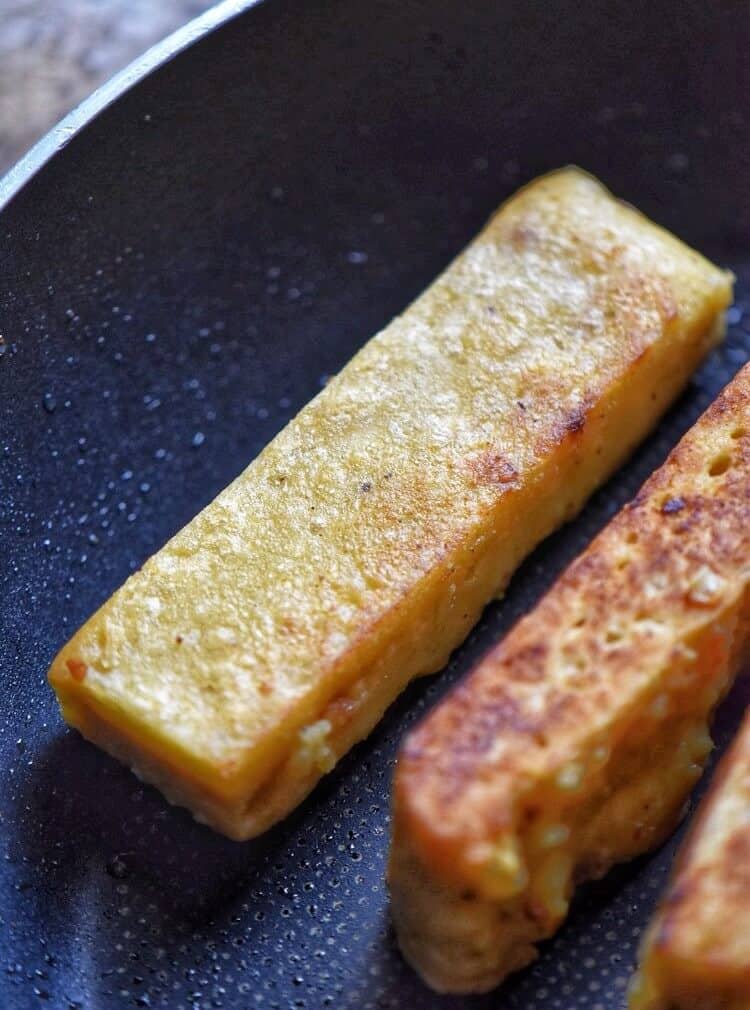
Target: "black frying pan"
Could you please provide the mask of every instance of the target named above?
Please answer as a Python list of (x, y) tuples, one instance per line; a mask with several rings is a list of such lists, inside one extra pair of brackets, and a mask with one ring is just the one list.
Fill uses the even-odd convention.
[[(1, 183), (0, 382), (0, 769), (0, 1008), (11, 1010), (39, 1007), (292, 1008), (608, 1008), (621, 1006), (638, 939), (672, 859), (675, 842), (583, 891), (561, 935), (545, 946), (538, 964), (489, 997), (441, 1000), (423, 987), (394, 950), (383, 879), (388, 836), (388, 793), (394, 755), (403, 732), (534, 600), (617, 507), (624, 502), (748, 355), (750, 324), (742, 315), (750, 277), (750, 147), (747, 61), (750, 9), (745, 3), (661, 2), (470, 3), (466, 0), (270, 1), (232, 17), (243, 3), (215, 12), (132, 69), (87, 105)], [(534, 555), (443, 673), (408, 690), (367, 742), (355, 749), (288, 821), (254, 843), (232, 844), (200, 826), (62, 725), (45, 677), (49, 660), (78, 624), (138, 565), (231, 479), (363, 341), (406, 305), (474, 234), (495, 206), (524, 180), (567, 162), (576, 162), (739, 276), (729, 336), (652, 439), (574, 523)], [(748, 693), (740, 686), (719, 718), (720, 744), (730, 737)]]

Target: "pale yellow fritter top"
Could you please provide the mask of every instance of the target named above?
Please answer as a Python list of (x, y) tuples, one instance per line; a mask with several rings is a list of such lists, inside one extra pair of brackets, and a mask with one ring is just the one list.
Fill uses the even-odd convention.
[[(581, 424), (589, 402), (662, 333), (676, 315), (707, 323), (726, 300), (726, 276), (576, 170), (566, 170), (538, 181), (512, 200), (431, 288), (369, 343), (227, 489), (132, 577), (60, 653), (50, 676), (84, 701), (97, 702), (136, 736), (168, 747), (176, 765), (218, 776), (228, 796), (261, 782), (289, 747), (295, 733), (364, 670), (396, 615), (399, 600), (503, 494), (512, 493), (516, 473), (531, 470), (550, 444)], [(592, 378), (583, 396), (581, 376)], [(357, 663), (347, 663), (356, 643)]]

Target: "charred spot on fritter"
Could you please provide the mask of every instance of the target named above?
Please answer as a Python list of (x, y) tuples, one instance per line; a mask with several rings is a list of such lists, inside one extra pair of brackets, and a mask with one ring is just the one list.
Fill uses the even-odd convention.
[(574, 435), (582, 431), (585, 425), (588, 411), (585, 405), (582, 404), (575, 407), (568, 415), (564, 422), (564, 427), (567, 433)]
[(506, 485), (511, 486), (516, 484), (518, 479), (518, 471), (511, 461), (502, 453), (493, 449), (489, 449), (467, 460), (466, 465), (472, 477), (477, 484), (494, 485)]
[(683, 498), (679, 497), (670, 497), (661, 505), (661, 512), (667, 515), (679, 512), (685, 508), (685, 502)]

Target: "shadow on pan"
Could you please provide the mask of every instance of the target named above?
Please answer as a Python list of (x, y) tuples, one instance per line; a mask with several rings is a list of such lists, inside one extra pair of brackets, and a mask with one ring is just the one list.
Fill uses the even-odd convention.
[[(166, 60), (202, 32), (192, 29), (112, 87), (99, 106), (121, 96), (87, 124), (96, 102), (73, 119), (68, 144), (51, 157), (59, 132), (4, 183), (0, 296), (0, 676), (0, 812), (0, 1005), (10, 1010), (33, 1007), (300, 1008), (606, 1008), (620, 1006), (637, 939), (664, 878), (674, 844), (585, 890), (561, 936), (544, 948), (540, 962), (493, 996), (471, 999), (439, 998), (425, 990), (400, 960), (389, 932), (383, 875), (388, 833), (388, 789), (395, 749), (405, 729), (525, 609), (650, 471), (746, 357), (750, 343), (750, 207), (744, 169), (750, 160), (746, 73), (738, 43), (750, 27), (745, 4), (726, 5), (719, 19), (703, 4), (564, 2), (552, 5), (334, 0), (323, 7), (296, 0), (268, 0), (233, 18), (237, 4), (213, 16), (203, 40)], [(736, 272), (738, 299), (727, 340), (634, 461), (593, 500), (581, 518), (533, 555), (442, 674), (409, 689), (368, 741), (356, 749), (291, 818), (257, 842), (235, 845), (199, 826), (62, 726), (45, 680), (48, 662), (73, 629), (148, 555), (227, 483), (366, 338), (409, 302), (477, 230), (494, 207), (523, 181), (566, 162), (578, 162), (636, 205)], [(743, 697), (722, 715), (720, 740), (727, 741)]]

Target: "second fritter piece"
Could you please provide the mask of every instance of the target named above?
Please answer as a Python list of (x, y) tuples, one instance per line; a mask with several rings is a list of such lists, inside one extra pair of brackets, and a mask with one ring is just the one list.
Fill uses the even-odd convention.
[(750, 718), (748, 714), (728, 755), (723, 759), (696, 822), (680, 852), (676, 869), (643, 944), (640, 972), (631, 989), (630, 1010), (748, 1010), (750, 1006)]
[(565, 917), (574, 884), (653, 847), (672, 829), (711, 749), (708, 723), (736, 668), (746, 636), (750, 546), (750, 365), (730, 384), (628, 506), (603, 531), (546, 596), (407, 739), (400, 756), (394, 788), (394, 836), (390, 867), (394, 918), (403, 952), (433, 988), (448, 991), (485, 991), (536, 957), (536, 942), (552, 934)]

